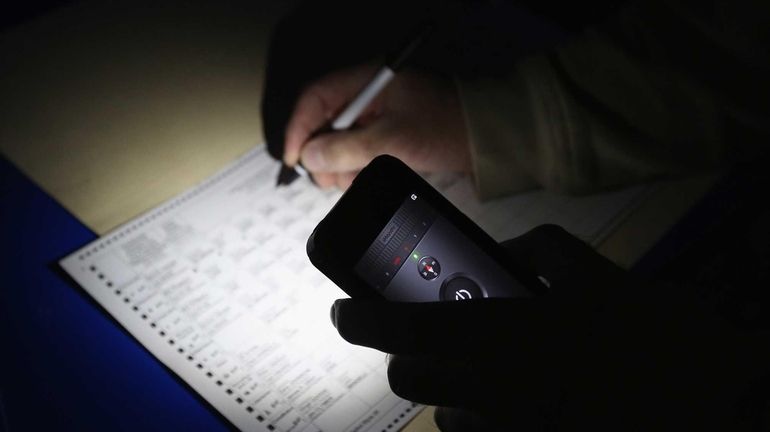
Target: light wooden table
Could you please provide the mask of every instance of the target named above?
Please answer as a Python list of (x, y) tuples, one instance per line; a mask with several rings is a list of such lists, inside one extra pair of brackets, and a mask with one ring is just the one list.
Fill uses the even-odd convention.
[[(86, 225), (101, 234), (164, 201), (204, 179), (263, 140), (259, 109), (267, 34), (277, 20), (292, 4), (288, 2), (274, 0), (259, 2), (228, 3), (208, 2), (176, 4), (127, 2), (123, 6), (88, 2), (67, 7), (20, 27), (0, 38), (3, 67), (0, 89), (0, 151)], [(666, 184), (649, 197), (597, 249), (624, 267), (632, 265), (692, 203), (706, 191), (712, 178), (694, 178)], [(427, 408), (404, 429), (410, 432), (436, 431), (431, 408)]]

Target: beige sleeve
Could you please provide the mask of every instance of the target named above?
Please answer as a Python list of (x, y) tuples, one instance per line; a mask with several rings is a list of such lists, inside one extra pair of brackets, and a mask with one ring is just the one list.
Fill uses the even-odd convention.
[(501, 76), (457, 81), (468, 128), (476, 182), (481, 198), (491, 198), (535, 187), (573, 194), (588, 193), (650, 179), (714, 166), (722, 158), (724, 117), (713, 94), (682, 70), (656, 64), (654, 46), (644, 59), (632, 55), (607, 34), (593, 30), (552, 52), (524, 59), (511, 72)]

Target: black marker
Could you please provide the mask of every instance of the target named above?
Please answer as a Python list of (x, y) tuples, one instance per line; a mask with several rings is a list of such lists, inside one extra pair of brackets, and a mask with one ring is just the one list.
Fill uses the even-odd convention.
[[(371, 102), (387, 85), (393, 78), (396, 72), (423, 41), (433, 26), (429, 25), (424, 25), (415, 37), (410, 38), (394, 55), (387, 58), (384, 65), (369, 82), (336, 118), (330, 123), (313, 133), (311, 137), (323, 133), (348, 129), (352, 125)], [(298, 163), (294, 168), (283, 163), (277, 180), (277, 185), (288, 185), (301, 176), (309, 176), (308, 172)]]

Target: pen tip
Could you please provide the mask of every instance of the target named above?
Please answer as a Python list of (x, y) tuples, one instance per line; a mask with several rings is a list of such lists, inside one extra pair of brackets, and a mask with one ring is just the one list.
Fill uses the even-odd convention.
[(295, 179), (299, 177), (299, 175), (294, 168), (282, 164), (277, 180), (276, 186), (279, 186), (291, 184)]

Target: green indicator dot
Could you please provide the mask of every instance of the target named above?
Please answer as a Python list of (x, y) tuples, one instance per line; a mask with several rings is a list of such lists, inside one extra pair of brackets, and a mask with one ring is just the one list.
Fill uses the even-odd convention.
[(417, 254), (413, 254), (412, 257), (416, 260), (420, 259), (419, 258), (419, 255)]

